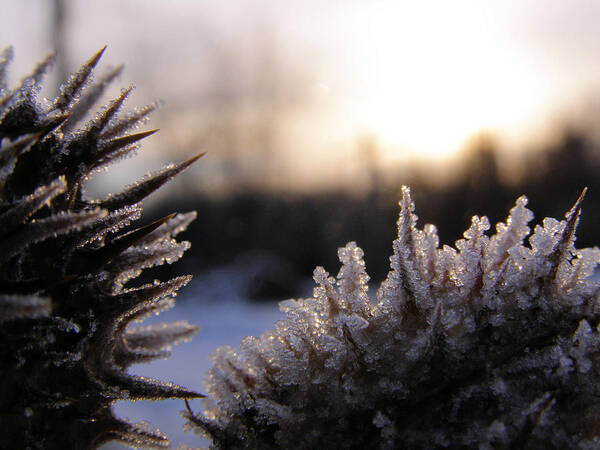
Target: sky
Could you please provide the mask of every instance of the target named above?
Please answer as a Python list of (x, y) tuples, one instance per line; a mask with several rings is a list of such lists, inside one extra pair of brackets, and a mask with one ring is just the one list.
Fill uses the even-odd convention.
[[(71, 70), (107, 43), (103, 65), (127, 64), (121, 84), (135, 83), (138, 89), (128, 104), (136, 107), (163, 98), (166, 106), (155, 115), (150, 126), (162, 129), (140, 153), (144, 168), (132, 164), (114, 177), (128, 179), (133, 171), (159, 167), (163, 162), (182, 159), (199, 150), (209, 151), (196, 176), (209, 189), (227, 184), (227, 179), (252, 178), (283, 187), (325, 185), (344, 179), (354, 180), (362, 167), (360, 144), (366, 137), (376, 144), (379, 164), (393, 164), (418, 160), (433, 167), (447, 164), (473, 137), (483, 132), (494, 134), (508, 155), (551, 135), (565, 120), (598, 112), (600, 101), (600, 2), (590, 0), (554, 1), (471, 1), (311, 0), (297, 1), (253, 0), (234, 1), (202, 0), (71, 0), (68, 5), (66, 58)], [(16, 55), (11, 74), (17, 80), (51, 49), (51, 0), (0, 0), (0, 46), (14, 45)]]

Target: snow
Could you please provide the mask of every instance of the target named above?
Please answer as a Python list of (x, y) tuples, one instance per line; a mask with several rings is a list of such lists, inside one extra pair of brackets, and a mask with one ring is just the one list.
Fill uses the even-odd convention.
[[(200, 332), (189, 341), (174, 346), (168, 359), (132, 366), (128, 371), (134, 374), (157, 378), (163, 381), (169, 381), (200, 392), (206, 392), (202, 382), (207, 371), (212, 365), (208, 356), (219, 347), (225, 345), (237, 347), (244, 337), (251, 335), (258, 336), (266, 330), (273, 328), (275, 322), (284, 318), (276, 302), (257, 303), (245, 299), (241, 293), (241, 285), (244, 275), (227, 268), (212, 271), (205, 275), (195, 277), (189, 286), (181, 290), (173, 309), (147, 319), (140, 325), (186, 320), (201, 327)], [(193, 447), (204, 447), (208, 445), (207, 441), (191, 432), (185, 433), (182, 428), (184, 421), (179, 412), (186, 408), (182, 400), (167, 400), (159, 402), (143, 401), (132, 402), (120, 401), (115, 404), (115, 412), (117, 416), (127, 418), (134, 423), (146, 420), (166, 434), (171, 441), (173, 449), (182, 444)], [(119, 443), (112, 442), (102, 446), (101, 450), (113, 450), (130, 448)], [(190, 401), (191, 408), (198, 413), (201, 409), (201, 400)]]

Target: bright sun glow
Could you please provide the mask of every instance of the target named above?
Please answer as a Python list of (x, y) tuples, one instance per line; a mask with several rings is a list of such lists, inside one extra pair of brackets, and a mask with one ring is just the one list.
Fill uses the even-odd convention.
[(370, 1), (368, 8), (357, 6), (345, 19), (344, 47), (351, 49), (348, 61), (355, 76), (355, 92), (343, 107), (349, 108), (355, 128), (377, 135), (383, 147), (393, 154), (385, 155), (390, 158), (414, 157), (445, 158), (460, 147), (472, 135), (481, 131), (522, 132), (530, 117), (542, 108), (544, 85), (534, 78), (535, 71), (500, 24), (504, 20), (498, 7), (491, 15), (485, 8), (475, 8), (472, 3), (449, 2), (441, 3), (413, 2), (409, 5), (398, 2), (382, 2), (375, 8)]

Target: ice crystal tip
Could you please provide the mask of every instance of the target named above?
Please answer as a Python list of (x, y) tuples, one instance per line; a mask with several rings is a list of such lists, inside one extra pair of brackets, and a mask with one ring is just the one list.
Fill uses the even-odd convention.
[(279, 303), (287, 317), (258, 338), (247, 337), (237, 350), (223, 346), (215, 352), (206, 383), (209, 395), (203, 413), (196, 415), (189, 409), (185, 414), (190, 426), (210, 435), (216, 448), (595, 448), (600, 438), (597, 422), (597, 400), (600, 393), (600, 335), (598, 331), (600, 280), (593, 275), (600, 260), (599, 249), (574, 250), (574, 227), (581, 208), (582, 194), (563, 222), (547, 218), (531, 232), (528, 224), (533, 218), (525, 197), (519, 197), (505, 222), (497, 225), (495, 234), (484, 234), (490, 228), (488, 218), (475, 216), (456, 248), (440, 247), (435, 226), (418, 227), (409, 188), (403, 187), (397, 239), (393, 243), (390, 271), (379, 290), (376, 303), (369, 300), (362, 251), (353, 241), (337, 252), (342, 265), (336, 281), (321, 266), (314, 271), (316, 286), (312, 298)]
[[(106, 47), (102, 48), (63, 83), (54, 102), (36, 101), (44, 75), (52, 66), (53, 56), (46, 57), (16, 89), (7, 89), (5, 73), (13, 51), (9, 48), (0, 52), (0, 332), (3, 348), (0, 365), (3, 387), (0, 399), (0, 448), (66, 448), (91, 449), (115, 437), (135, 446), (169, 446), (167, 437), (153, 429), (117, 418), (111, 408), (116, 399), (200, 398), (201, 394), (176, 385), (130, 375), (125, 371), (130, 364), (167, 356), (170, 345), (189, 339), (198, 328), (183, 322), (128, 332), (129, 324), (172, 307), (177, 290), (189, 282), (189, 275), (161, 283), (124, 288), (123, 284), (138, 277), (144, 268), (176, 261), (190, 245), (173, 239), (193, 218), (188, 215), (172, 215), (128, 232), (122, 230), (142, 215), (139, 200), (149, 193), (142, 187), (112, 203), (86, 198), (83, 187), (92, 172), (126, 155), (144, 138), (157, 131), (151, 130), (124, 136), (125, 131), (141, 122), (158, 104), (127, 113), (120, 110), (132, 87), (127, 87), (79, 130), (75, 129), (123, 68), (112, 69), (93, 83), (91, 75)], [(170, 179), (183, 169), (177, 168), (163, 176)], [(149, 239), (153, 243), (145, 248), (141, 244)], [(156, 190), (162, 183), (156, 182), (151, 187)]]

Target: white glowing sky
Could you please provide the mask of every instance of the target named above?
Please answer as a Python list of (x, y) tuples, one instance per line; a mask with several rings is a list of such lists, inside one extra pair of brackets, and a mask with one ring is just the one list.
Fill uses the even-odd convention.
[[(600, 2), (466, 1), (449, 2), (430, 1), (408, 2), (356, 2), (342, 10), (332, 29), (332, 41), (342, 62), (337, 77), (347, 84), (339, 99), (339, 110), (346, 111), (338, 127), (376, 134), (385, 147), (411, 153), (440, 157), (459, 148), (469, 136), (482, 130), (500, 133), (508, 141), (526, 140), (536, 134), (556, 116), (584, 101), (585, 96), (596, 95), (600, 84)], [(322, 86), (331, 93), (339, 79), (324, 81)]]
[[(357, 136), (373, 134), (381, 145), (384, 160), (421, 159), (426, 158), (443, 160), (460, 148), (469, 137), (483, 130), (497, 132), (507, 145), (517, 145), (540, 134), (567, 110), (572, 111), (600, 92), (600, 2), (593, 0), (554, 0), (474, 1), (308, 0), (302, 1), (246, 0), (241, 1), (195, 0), (107, 0), (100, 2), (72, 0), (71, 52), (74, 64), (86, 59), (95, 49), (108, 42), (107, 62), (114, 64), (127, 61), (125, 81), (137, 80), (139, 104), (158, 96), (175, 105), (206, 94), (207, 68), (232, 55), (253, 70), (252, 74), (240, 73), (239, 77), (260, 77), (260, 60), (254, 61), (253, 37), (262, 32), (280, 54), (290, 73), (301, 67), (302, 75), (293, 87), (308, 98), (301, 108), (288, 113), (276, 133), (283, 139), (285, 149), (280, 156), (297, 179), (305, 179), (308, 172), (329, 175), (327, 167), (355, 158)], [(51, 47), (45, 21), (49, 0), (0, 0), (0, 45), (15, 44), (17, 57), (14, 72), (21, 75)], [(31, 26), (20, 25), (26, 16)]]

